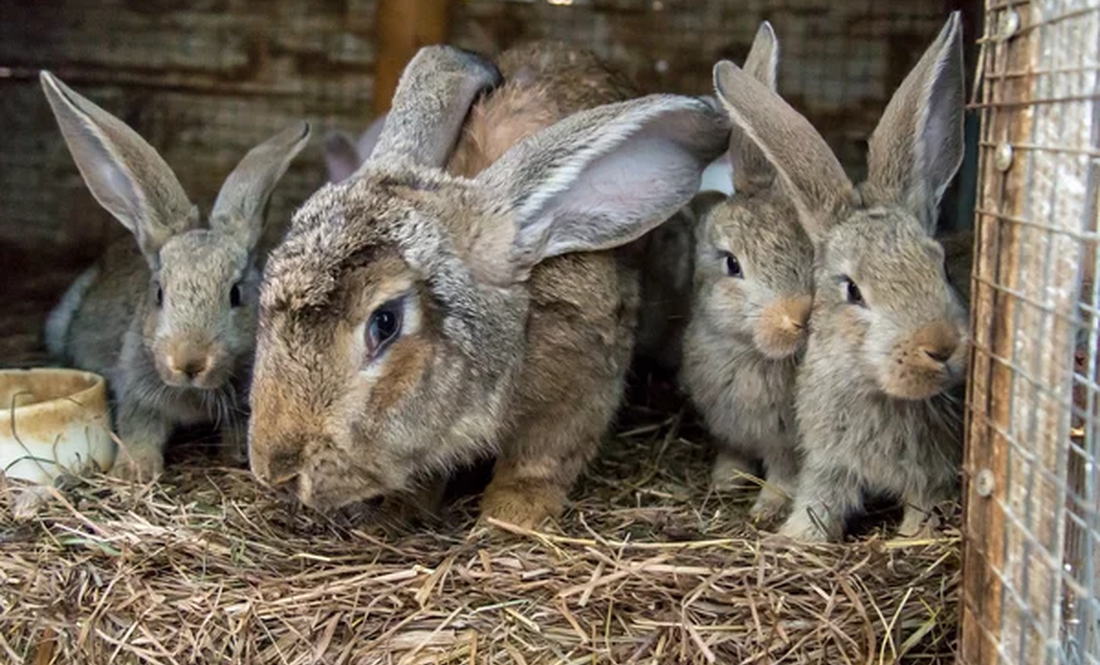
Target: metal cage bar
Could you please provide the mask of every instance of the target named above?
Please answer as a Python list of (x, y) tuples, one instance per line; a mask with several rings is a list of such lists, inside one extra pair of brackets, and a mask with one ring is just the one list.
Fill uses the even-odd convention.
[(1095, 0), (987, 0), (976, 106), (982, 115), (972, 312), (974, 342), (968, 400), (968, 447), (964, 471), (967, 481), (960, 663), (997, 663), (1097, 665), (1100, 661), (1100, 458), (1100, 384), (1098, 378), (1100, 331), (1100, 287), (1095, 283), (1100, 149), (1100, 4)]

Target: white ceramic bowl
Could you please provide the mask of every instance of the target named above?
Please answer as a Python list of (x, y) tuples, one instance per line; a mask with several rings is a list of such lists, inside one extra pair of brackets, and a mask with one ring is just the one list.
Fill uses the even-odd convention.
[(116, 446), (111, 436), (106, 385), (104, 378), (96, 374), (74, 370), (49, 368), (0, 370), (0, 468), (8, 478), (18, 478), (42, 484), (50, 483), (62, 473), (78, 474), (91, 469), (108, 470), (114, 462)]

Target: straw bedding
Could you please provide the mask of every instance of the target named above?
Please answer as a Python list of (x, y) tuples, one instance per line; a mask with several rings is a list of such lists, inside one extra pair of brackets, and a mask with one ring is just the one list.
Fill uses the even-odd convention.
[(949, 662), (955, 645), (959, 553), (957, 533), (948, 527), (937, 539), (904, 542), (875, 535), (844, 545), (801, 547), (778, 541), (744, 522), (744, 504), (706, 492), (708, 454), (701, 435), (677, 409), (635, 406), (574, 495), (578, 498), (563, 519), (542, 532), (473, 529), (473, 500), (461, 501), (437, 522), (411, 529), (314, 514), (260, 488), (243, 469), (219, 468), (201, 444), (177, 447), (171, 470), (157, 486), (123, 487), (104, 477), (65, 482), (42, 512), (25, 521), (11, 518), (12, 490), (0, 494), (0, 662), (47, 663), (824, 663)]

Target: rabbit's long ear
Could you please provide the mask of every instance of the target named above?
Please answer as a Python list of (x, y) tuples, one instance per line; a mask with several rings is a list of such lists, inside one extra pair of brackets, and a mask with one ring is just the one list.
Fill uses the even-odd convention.
[(99, 203), (134, 234), (144, 254), (155, 266), (159, 250), (173, 235), (197, 226), (199, 222), (198, 211), (189, 200), (173, 172), (154, 149), (126, 124), (71, 89), (47, 71), (41, 71), (40, 78), (42, 87), (74, 160), (87, 186)]
[(384, 113), (369, 124), (365, 131), (361, 134), (356, 143), (357, 150), (363, 161), (369, 159), (376, 147), (384, 127), (388, 113)]
[(345, 133), (340, 131), (333, 131), (325, 135), (322, 150), (329, 182), (338, 183), (348, 178), (357, 170), (364, 160), (354, 140)]
[(481, 93), (500, 84), (502, 75), (493, 64), (477, 55), (450, 46), (429, 46), (421, 49), (404, 69), (396, 90), (391, 109), (386, 118), (373, 152), (366, 163), (404, 160), (425, 166), (442, 167), (451, 152), (470, 107)]
[(471, 247), (471, 267), (481, 280), (502, 285), (525, 279), (532, 267), (546, 258), (567, 253), (609, 249), (633, 241), (665, 220), (690, 200), (697, 191), (704, 168), (727, 148), (729, 126), (722, 112), (702, 99), (671, 95), (654, 95), (640, 99), (603, 106), (575, 114), (523, 140), (476, 178), (512, 223), (490, 224), (480, 230)]
[(290, 163), (306, 144), (310, 135), (310, 125), (304, 121), (286, 129), (253, 148), (249, 151), (225, 181), (214, 204), (210, 218), (211, 228), (228, 232), (239, 238), (249, 249), (253, 248), (260, 237), (268, 202), (277, 183), (286, 171)]
[(868, 203), (887, 203), (901, 205), (916, 215), (930, 232), (935, 226), (937, 204), (962, 162), (964, 150), (963, 119), (965, 101), (963, 52), (960, 15), (954, 11), (936, 39), (894, 94), (870, 140), (868, 159), (868, 180), (863, 190)]
[(734, 130), (741, 132), (758, 147), (775, 168), (797, 208), (801, 222), (811, 239), (819, 242), (830, 227), (842, 218), (849, 207), (855, 205), (858, 199), (854, 188), (837, 159), (824, 140), (806, 119), (774, 92), (729, 61), (721, 61), (714, 68), (715, 87), (729, 114)]
[[(757, 191), (768, 188), (774, 182), (776, 173), (774, 168), (755, 144), (743, 131), (735, 128), (731, 132), (729, 151), (730, 161), (732, 165), (734, 190), (739, 193)], [(745, 62), (744, 71), (772, 91), (777, 90), (778, 42), (770, 22), (764, 21), (759, 28)]]

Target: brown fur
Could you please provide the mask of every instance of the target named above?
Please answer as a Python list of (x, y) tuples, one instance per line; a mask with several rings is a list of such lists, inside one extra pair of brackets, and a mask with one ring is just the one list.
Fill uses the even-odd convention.
[[(424, 48), (406, 71), (376, 149), (382, 153), (348, 181), (321, 189), (296, 214), (291, 234), (269, 261), (261, 298), (261, 322), (252, 399), (254, 413), (250, 449), (255, 474), (265, 482), (292, 485), (302, 501), (323, 510), (374, 497), (435, 488), (438, 477), (480, 456), (498, 454), (494, 477), (483, 498), (483, 515), (530, 526), (558, 512), (576, 476), (594, 453), (617, 408), (632, 344), (638, 285), (637, 271), (612, 248), (632, 241), (686, 201), (703, 167), (717, 155), (728, 131), (716, 113), (696, 100), (662, 98), (604, 107), (623, 96), (603, 83), (584, 86), (590, 56), (553, 44), (502, 55), (503, 86), (475, 103), (473, 123), (518, 112), (521, 117), (464, 132), (451, 169), (468, 172), (492, 161), (476, 179), (455, 176), (428, 159), (454, 140), (448, 129), (483, 87), (495, 85), (498, 78), (488, 64), (444, 47)], [(610, 139), (625, 145), (625, 128), (642, 127), (644, 118), (680, 118), (672, 131), (653, 126), (676, 141), (660, 144), (661, 150), (642, 154), (648, 163), (690, 154), (691, 167), (670, 173), (666, 189), (643, 173), (644, 184), (659, 198), (616, 197), (615, 209), (598, 218), (583, 218), (602, 203), (585, 199), (563, 216), (539, 217), (541, 207), (569, 204), (572, 183), (583, 177), (591, 146)], [(383, 353), (370, 357), (361, 338), (379, 306), (396, 298), (405, 326)], [(528, 222), (550, 220), (548, 235), (533, 235)], [(509, 57), (524, 61), (529, 69), (509, 78)], [(537, 126), (545, 128), (517, 145), (507, 145)], [(392, 283), (405, 284), (401, 295), (382, 291)], [(557, 103), (543, 107), (538, 100), (550, 93)], [(601, 180), (590, 187), (615, 185)]]

